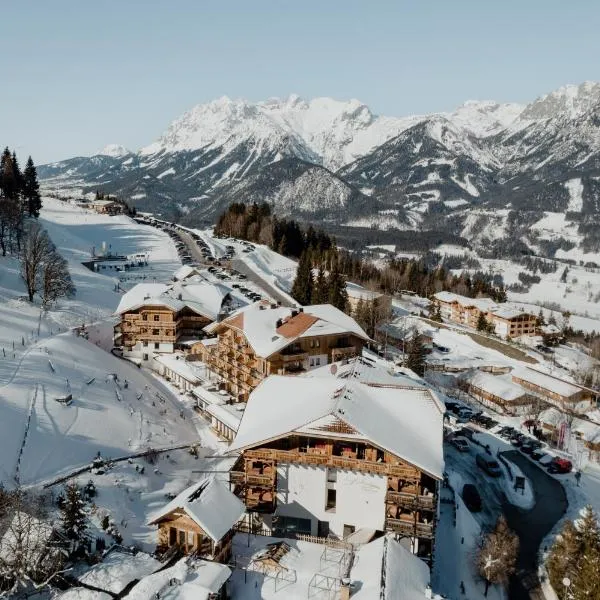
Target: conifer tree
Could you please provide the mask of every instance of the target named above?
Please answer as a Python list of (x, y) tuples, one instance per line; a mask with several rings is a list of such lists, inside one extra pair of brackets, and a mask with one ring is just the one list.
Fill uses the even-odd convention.
[(37, 173), (31, 156), (29, 156), (23, 175), (23, 195), (26, 205), (26, 210), (29, 216), (37, 218), (39, 214), (42, 205), (41, 198), (39, 191), (39, 184), (37, 178)]
[(338, 257), (334, 256), (332, 260), (332, 265), (331, 270), (327, 279), (328, 297), (328, 302), (343, 312), (347, 311), (348, 297), (346, 287), (346, 281), (340, 270), (339, 261)]
[(309, 250), (305, 250), (301, 255), (295, 279), (292, 286), (291, 293), (292, 297), (301, 305), (305, 306), (310, 304), (312, 300), (314, 286), (313, 282), (311, 254)]
[(573, 577), (575, 572), (575, 568), (579, 559), (580, 549), (580, 544), (577, 530), (571, 520), (566, 520), (561, 533), (557, 535), (553, 545), (552, 546), (546, 564), (551, 584), (556, 591), (562, 589), (562, 582), (565, 577)]
[(480, 331), (487, 331), (488, 329), (488, 323), (484, 313), (480, 312), (478, 317), (477, 326), (477, 330)]
[(0, 187), (5, 198), (12, 200), (16, 199), (18, 197), (19, 189), (19, 177), (16, 172), (13, 158), (7, 146), (2, 154), (0, 161)]
[(61, 508), (61, 526), (62, 532), (65, 537), (73, 542), (73, 552), (77, 551), (87, 539), (87, 530), (88, 526), (84, 500), (80, 488), (74, 483), (70, 483), (65, 486), (64, 495), (64, 502)]
[(323, 267), (320, 265), (318, 269), (317, 276), (313, 286), (313, 290), (311, 302), (313, 304), (323, 304), (327, 303), (328, 299), (327, 281)]
[(426, 361), (426, 350), (424, 344), (422, 335), (417, 333), (411, 339), (405, 349), (406, 360), (405, 361), (405, 366), (410, 369), (419, 376), (423, 376), (425, 371)]

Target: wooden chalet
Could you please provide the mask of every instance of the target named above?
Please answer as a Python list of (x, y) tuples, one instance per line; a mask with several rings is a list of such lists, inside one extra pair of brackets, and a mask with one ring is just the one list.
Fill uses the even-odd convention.
[(240, 451), (241, 455), (230, 475), (234, 491), (244, 502), (254, 521), (277, 536), (305, 535), (344, 538), (358, 530), (387, 531), (411, 540), (413, 551), (426, 559), (432, 551), (438, 505), (438, 485), (443, 473), (442, 431), (444, 407), (432, 391), (405, 376), (366, 379), (361, 371), (374, 368), (360, 365), (344, 379), (322, 376), (292, 378), (273, 375), (261, 383), (251, 396), (230, 450)]
[(321, 305), (292, 309), (261, 302), (239, 310), (229, 317), (206, 328), (207, 332), (218, 335), (217, 343), (199, 345), (200, 359), (208, 365), (211, 370), (220, 375), (228, 391), (242, 401), (246, 401), (249, 395), (262, 380), (273, 374), (299, 374), (336, 361), (360, 355), (363, 346), (370, 338), (352, 318), (330, 305)]
[(465, 391), (477, 399), (484, 405), (498, 411), (513, 415), (526, 414), (530, 409), (532, 404), (536, 401), (536, 397), (518, 384), (512, 381), (510, 375), (495, 375), (477, 370), (470, 370), (457, 378), (459, 388)]
[(199, 557), (218, 562), (227, 563), (231, 556), (231, 545), (233, 537), (233, 528), (245, 512), (245, 508), (242, 502), (228, 490), (226, 485), (215, 479), (206, 479), (185, 490), (169, 503), (153, 517), (149, 524), (158, 526), (158, 536), (157, 551), (164, 552), (175, 546), (182, 554), (193, 554)]
[(552, 403), (561, 406), (566, 404), (573, 405), (582, 402), (587, 402), (592, 403), (594, 396), (593, 391), (589, 388), (572, 383), (527, 367), (514, 372), (512, 376), (513, 382), (517, 383), (521, 386), (543, 397)]
[(191, 338), (199, 339), (205, 336), (204, 328), (217, 319), (222, 310), (226, 308), (230, 298), (227, 290), (209, 283), (191, 285), (177, 284), (138, 284), (122, 297), (116, 312), (120, 317), (120, 322), (115, 326), (114, 345), (122, 347), (124, 356), (139, 362), (151, 361), (153, 354), (172, 353), (178, 343)]

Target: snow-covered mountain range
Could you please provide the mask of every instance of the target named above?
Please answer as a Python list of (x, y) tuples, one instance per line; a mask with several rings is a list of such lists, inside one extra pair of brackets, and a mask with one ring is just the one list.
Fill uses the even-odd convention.
[[(99, 189), (126, 197), (142, 210), (150, 210), (190, 222), (208, 220), (231, 201), (270, 201), (280, 214), (290, 214), (307, 219), (317, 218), (339, 225), (362, 225), (416, 229), (436, 229), (470, 236), (472, 241), (484, 244), (517, 232), (532, 249), (540, 250), (536, 238), (504, 221), (502, 227), (475, 229), (471, 225), (502, 214), (513, 223), (534, 225), (547, 211), (561, 213), (580, 233), (577, 243), (596, 244), (593, 226), (600, 217), (600, 83), (587, 82), (578, 86), (568, 85), (524, 105), (469, 101), (453, 112), (399, 118), (374, 115), (369, 107), (356, 100), (344, 102), (322, 97), (307, 101), (295, 96), (254, 103), (223, 98), (197, 106), (176, 119), (156, 141), (134, 153), (119, 145), (110, 145), (96, 156), (75, 158), (39, 167), (45, 189), (77, 188), (86, 191)], [(514, 212), (526, 214), (516, 219)]]

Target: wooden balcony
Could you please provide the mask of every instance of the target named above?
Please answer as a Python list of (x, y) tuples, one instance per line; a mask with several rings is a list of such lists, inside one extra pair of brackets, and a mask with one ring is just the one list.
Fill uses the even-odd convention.
[(298, 351), (282, 351), (280, 354), (280, 362), (284, 365), (290, 362), (298, 361), (302, 361), (308, 358), (308, 352), (300, 350)]
[(433, 538), (433, 525), (428, 523), (415, 522), (410, 520), (387, 518), (385, 523), (386, 529), (392, 531), (412, 537), (416, 537), (429, 539)]
[(346, 458), (332, 455), (270, 449), (262, 449), (258, 450), (248, 450), (243, 454), (247, 458), (251, 458), (310, 465), (317, 465), (334, 468), (399, 477), (405, 480), (419, 481), (421, 474), (417, 469), (407, 466), (381, 462), (376, 462), (358, 459)]
[(247, 484), (253, 486), (273, 487), (275, 483), (275, 471), (271, 474), (262, 474), (248, 473), (241, 471), (230, 471), (230, 482), (236, 484)]
[(388, 490), (386, 497), (386, 502), (409, 508), (419, 508), (429, 510), (433, 510), (435, 506), (435, 497), (433, 496), (417, 495), (405, 492), (399, 492)]

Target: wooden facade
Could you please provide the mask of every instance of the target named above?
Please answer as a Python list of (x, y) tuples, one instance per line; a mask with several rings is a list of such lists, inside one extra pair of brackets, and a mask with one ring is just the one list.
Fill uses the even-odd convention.
[(121, 346), (130, 351), (136, 344), (141, 343), (144, 348), (158, 349), (160, 344), (174, 344), (181, 339), (187, 337), (200, 337), (204, 335), (203, 328), (211, 322), (209, 318), (201, 315), (186, 307), (178, 311), (166, 306), (144, 306), (122, 313), (120, 322), (115, 329), (116, 335), (120, 334)]
[[(546, 386), (540, 385), (526, 378), (522, 378), (516, 375), (512, 375), (512, 380), (525, 388), (535, 392), (540, 395), (552, 400), (561, 405), (566, 404), (572, 404), (587, 401), (591, 402), (593, 398), (591, 391), (584, 388), (580, 388), (572, 384), (568, 384), (573, 388), (572, 393), (568, 394), (561, 393), (556, 389), (552, 389), (551, 383)], [(556, 379), (557, 384), (566, 383)], [(553, 379), (549, 376), (546, 376), (550, 382)]]
[(231, 548), (233, 536), (233, 530), (229, 531), (222, 539), (216, 542), (207, 535), (200, 526), (183, 511), (175, 510), (158, 521), (158, 543), (157, 550), (162, 553), (175, 546), (184, 554), (193, 554), (199, 557), (221, 563), (227, 564), (231, 557)]
[(364, 343), (363, 339), (352, 333), (306, 337), (291, 339), (289, 344), (266, 358), (258, 356), (242, 331), (225, 321), (220, 324), (217, 343), (210, 345), (200, 345), (196, 347), (200, 354), (200, 358), (214, 372), (221, 376), (228, 392), (242, 401), (246, 401), (249, 395), (263, 379), (272, 374), (292, 375), (304, 372), (311, 368), (360, 355)]
[(534, 396), (525, 392), (520, 396), (508, 399), (493, 393), (489, 390), (480, 387), (466, 380), (458, 379), (458, 387), (475, 397), (483, 404), (493, 409), (513, 415), (525, 414), (535, 400)]
[(230, 479), (233, 491), (243, 500), (248, 510), (259, 513), (273, 514), (277, 507), (277, 464), (282, 463), (322, 467), (383, 476), (387, 481), (387, 491), (385, 497), (385, 530), (412, 540), (418, 540), (421, 555), (426, 559), (431, 553), (435, 532), (438, 498), (438, 483), (436, 479), (396, 456), (365, 442), (351, 439), (290, 435), (284, 438), (244, 451), (230, 473)]

